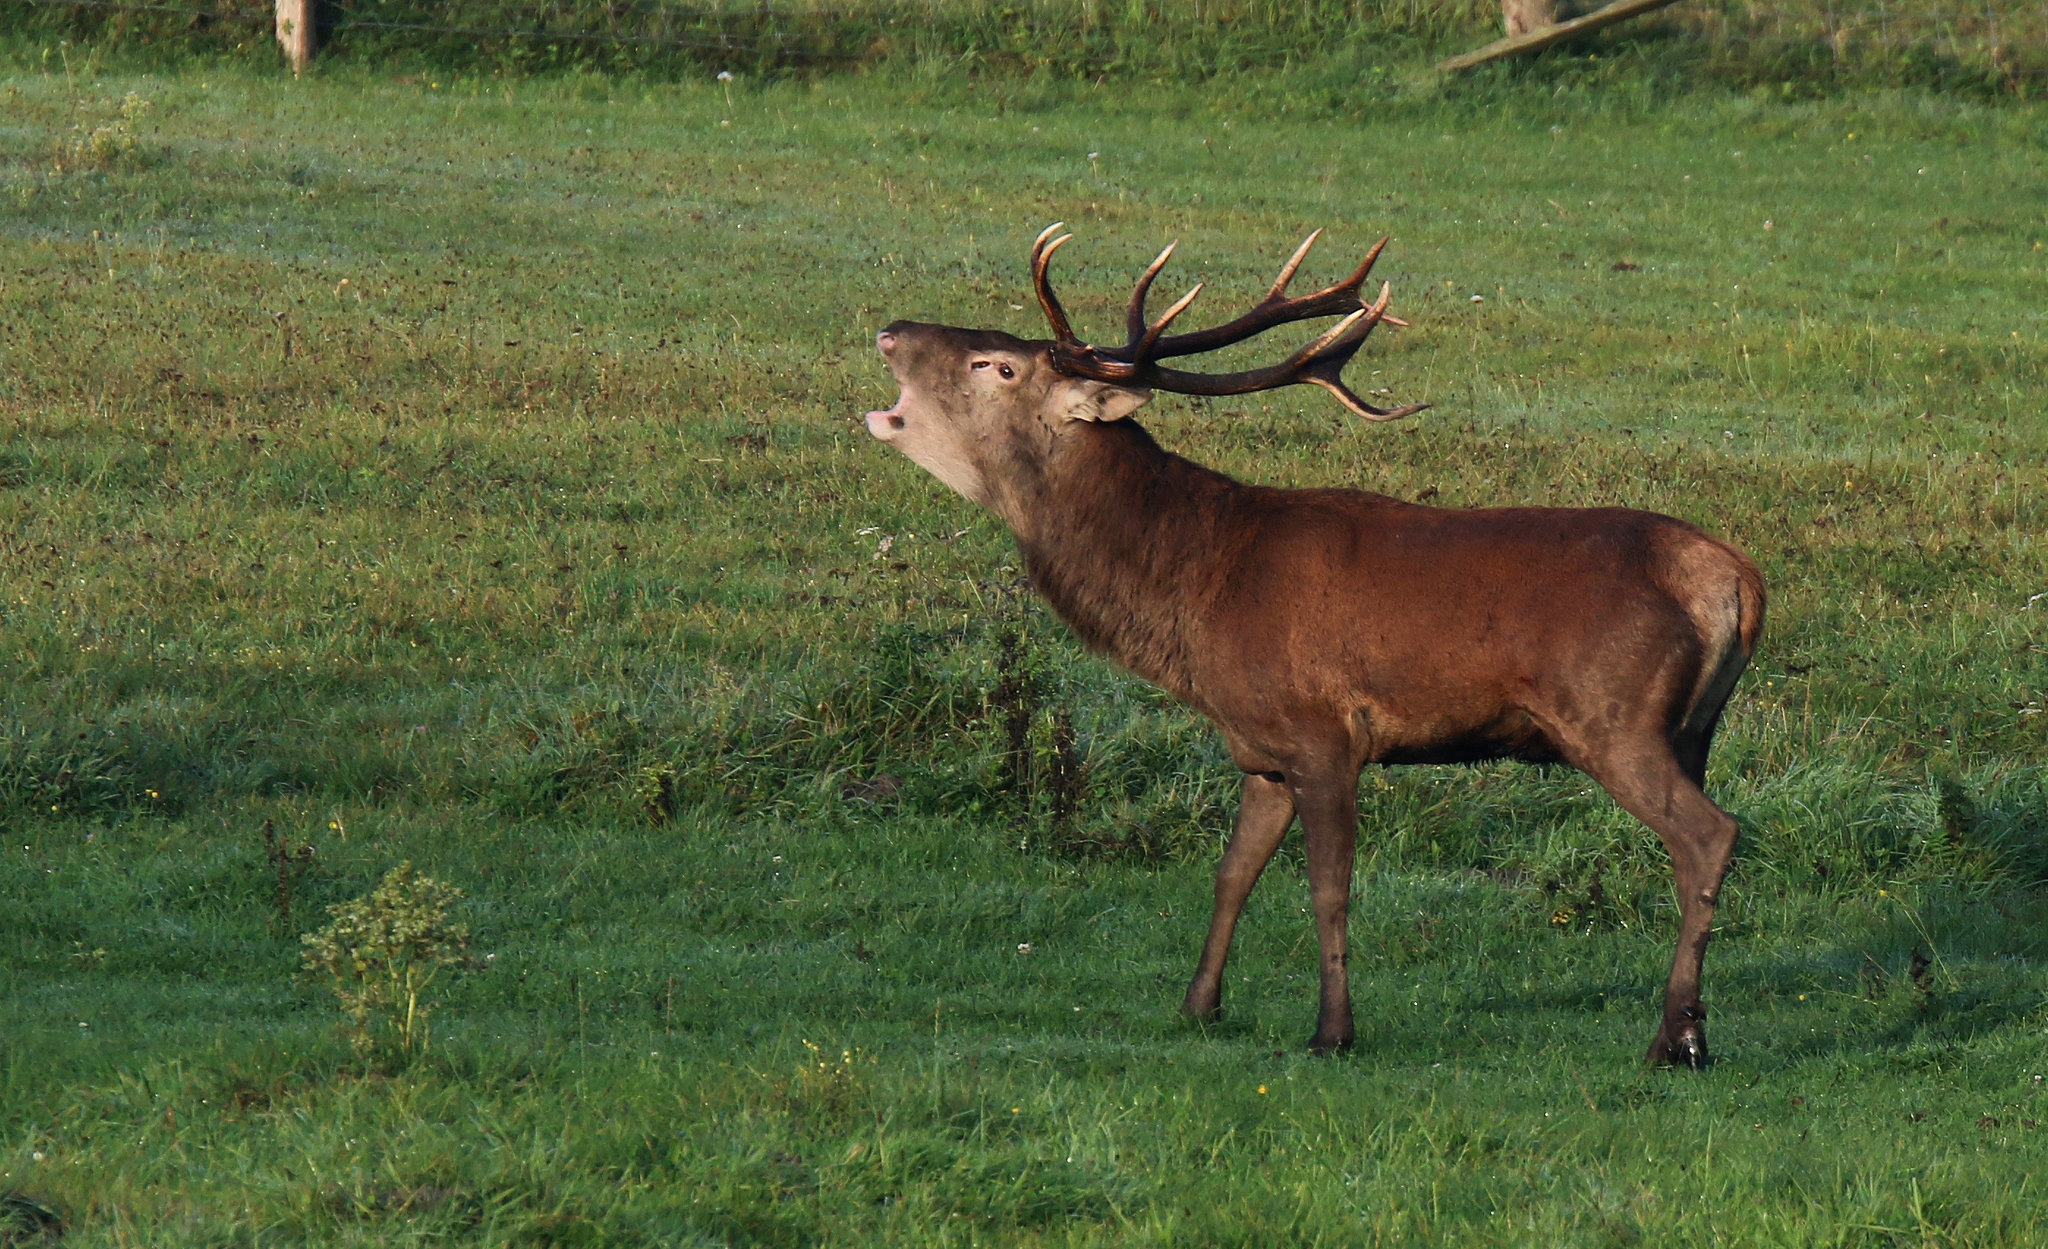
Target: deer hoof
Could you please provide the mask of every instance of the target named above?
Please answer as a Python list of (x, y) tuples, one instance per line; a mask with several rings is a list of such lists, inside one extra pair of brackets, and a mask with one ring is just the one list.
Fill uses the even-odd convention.
[(1705, 1071), (1712, 1063), (1700, 1023), (1695, 1020), (1687, 1020), (1673, 1036), (1661, 1032), (1645, 1057), (1649, 1065), (1666, 1068), (1681, 1068), (1693, 1071)]
[(1310, 1041), (1307, 1047), (1310, 1056), (1323, 1057), (1351, 1050), (1355, 1039), (1349, 1034), (1327, 1040), (1319, 1035)]

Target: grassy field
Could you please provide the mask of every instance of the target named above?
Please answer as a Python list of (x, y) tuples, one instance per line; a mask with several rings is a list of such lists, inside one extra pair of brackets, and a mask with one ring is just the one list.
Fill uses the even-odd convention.
[[(1349, 78), (1426, 76), (1436, 58), (1490, 41), (1501, 29), (1496, 0), (774, 0), (348, 0), (323, 7), (320, 64), (444, 74), (581, 70), (673, 76), (724, 70), (798, 75), (927, 65), (949, 74), (986, 71), (1181, 83), (1232, 79), (1249, 69), (1335, 64)], [(2048, 84), (2048, 12), (2035, 0), (1691, 0), (1548, 54), (1538, 75), (1548, 80), (1564, 62), (1607, 79), (1617, 76), (1803, 96), (1877, 87), (1909, 87), (1992, 98), (2040, 99)], [(162, 6), (110, 0), (19, 0), (0, 8), (0, 39), (26, 39), (47, 48), (60, 40), (147, 56), (268, 57), (272, 11), (249, 0), (185, 0)], [(1561, 16), (1597, 8), (1595, 0), (1561, 0)], [(1496, 66), (1481, 77), (1519, 74)]]
[[(1198, 89), (874, 75), (775, 85), (263, 74), (221, 66), (124, 78), (19, 53), (0, 80), (0, 1184), (10, 1246), (48, 1209), (71, 1245), (712, 1244), (2041, 1244), (2048, 1131), (2048, 597), (2048, 217), (2040, 200), (2048, 111), (1901, 95), (1797, 103), (1512, 84), (1439, 98), (1299, 71)], [(1501, 765), (1370, 774), (1353, 931), (1358, 1051), (1310, 1061), (1314, 949), (1297, 862), (1275, 867), (1240, 932), (1228, 1023), (1203, 1029), (1172, 1014), (1198, 946), (1234, 778), (1200, 722), (1081, 653), (1026, 597), (1000, 527), (867, 438), (856, 417), (893, 397), (870, 335), (902, 315), (1038, 333), (1021, 263), (1030, 236), (1055, 217), (1075, 227), (1062, 285), (1082, 325), (1106, 331), (1137, 268), (1169, 237), (1215, 309), (1253, 296), (1302, 232), (1329, 225), (1323, 274), (1384, 231), (1403, 332), (1378, 336), (1356, 375), (1436, 408), (1399, 426), (1361, 427), (1309, 389), (1203, 406), (1162, 398), (1145, 421), (1170, 446), (1256, 481), (1355, 485), (1454, 505), (1627, 503), (1694, 519), (1750, 550), (1774, 591), (1765, 644), (1733, 704), (1708, 787), (1746, 826), (1707, 975), (1717, 1067), (1701, 1077), (1639, 1071), (1676, 919), (1659, 850), (1577, 774)], [(357, 1055), (330, 994), (299, 974), (298, 937), (403, 859), (464, 890), (473, 962), (440, 983), (425, 1056)], [(280, 916), (264, 823), (317, 850)], [(1005, 777), (1005, 718), (1031, 725), (1027, 781)], [(1073, 724), (1079, 780), (1056, 785), (1060, 721)]]

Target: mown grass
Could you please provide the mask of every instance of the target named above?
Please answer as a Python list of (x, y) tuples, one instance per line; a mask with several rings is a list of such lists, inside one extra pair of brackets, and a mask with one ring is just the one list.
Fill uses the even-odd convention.
[[(2036, 1243), (2042, 1111), (2047, 592), (2040, 110), (1904, 95), (1798, 103), (1534, 85), (1392, 99), (1312, 69), (1200, 90), (909, 76), (756, 84), (393, 79), (343, 70), (296, 84), (230, 68), (116, 78), (22, 61), (0, 80), (0, 508), (4, 508), (0, 1186), (64, 1214), (68, 1243), (1617, 1243), (1708, 1236), (1743, 1244)], [(870, 335), (897, 315), (1036, 332), (1019, 260), (1039, 224), (1075, 225), (1064, 285), (1084, 325), (1108, 327), (1134, 270), (1171, 236), (1219, 309), (1253, 294), (1301, 232), (1331, 226), (1323, 273), (1384, 230), (1404, 333), (1377, 341), (1360, 374), (1437, 408), (1401, 426), (1360, 428), (1305, 392), (1148, 410), (1170, 446), (1262, 482), (1351, 484), (1448, 504), (1629, 503), (1696, 519), (1748, 548), (1774, 588), (1766, 645), (1737, 696), (1709, 784), (1747, 831), (1708, 975), (1719, 1068), (1700, 1079), (1638, 1072), (1674, 920), (1660, 852), (1574, 773), (1501, 766), (1370, 775), (1354, 934), (1361, 1045), (1347, 1060), (1304, 1060), (1313, 955), (1298, 875), (1276, 870), (1241, 933), (1228, 1024), (1195, 1029), (1171, 1015), (1200, 934), (1233, 778), (1200, 722), (1089, 658), (1015, 591), (1014, 557), (995, 524), (865, 438), (853, 418), (891, 396)], [(319, 849), (295, 901), (298, 930), (405, 858), (467, 890), (478, 966), (448, 985), (425, 1060), (361, 1061), (274, 920), (264, 820)], [(1061, 714), (1075, 725), (1078, 796), (1007, 784), (1004, 719), (1029, 676), (1029, 752), (1048, 776)]]

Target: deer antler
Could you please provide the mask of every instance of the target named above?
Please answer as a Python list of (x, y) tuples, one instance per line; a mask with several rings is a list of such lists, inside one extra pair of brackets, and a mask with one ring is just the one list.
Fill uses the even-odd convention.
[[(1061, 373), (1114, 383), (1206, 396), (1252, 393), (1293, 384), (1315, 384), (1329, 391), (1354, 414), (1375, 421), (1395, 420), (1425, 409), (1426, 403), (1386, 409), (1365, 402), (1345, 385), (1340, 374), (1374, 328), (1382, 322), (1404, 327), (1406, 323), (1387, 314), (1391, 286), (1384, 283), (1378, 297), (1368, 306), (1360, 296), (1361, 287), (1388, 240), (1382, 238), (1347, 279), (1308, 295), (1289, 297), (1285, 290), (1322, 231), (1312, 232), (1290, 257), (1266, 295), (1244, 315), (1210, 329), (1169, 336), (1164, 331), (1196, 298), (1203, 287), (1199, 283), (1152, 321), (1146, 319), (1148, 291), (1178, 245), (1170, 243), (1140, 276), (1129, 301), (1126, 318), (1127, 342), (1122, 347), (1098, 348), (1077, 338), (1049, 281), (1050, 258), (1072, 235), (1056, 235), (1063, 223), (1055, 223), (1040, 234), (1030, 250), (1033, 285), (1055, 338), (1052, 362)], [(1280, 364), (1238, 372), (1207, 374), (1162, 367), (1157, 360), (1204, 353), (1242, 342), (1277, 326), (1334, 314), (1344, 318)]]

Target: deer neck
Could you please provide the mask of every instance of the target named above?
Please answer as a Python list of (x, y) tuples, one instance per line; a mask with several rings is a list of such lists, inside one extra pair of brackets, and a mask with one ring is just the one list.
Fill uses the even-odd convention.
[(1165, 451), (1133, 421), (1081, 426), (1057, 441), (1029, 498), (1005, 516), (1017, 538), (1033, 585), (1089, 647), (1172, 693), (1187, 698), (1190, 637), (1218, 566), (1219, 525), (1237, 482)]

